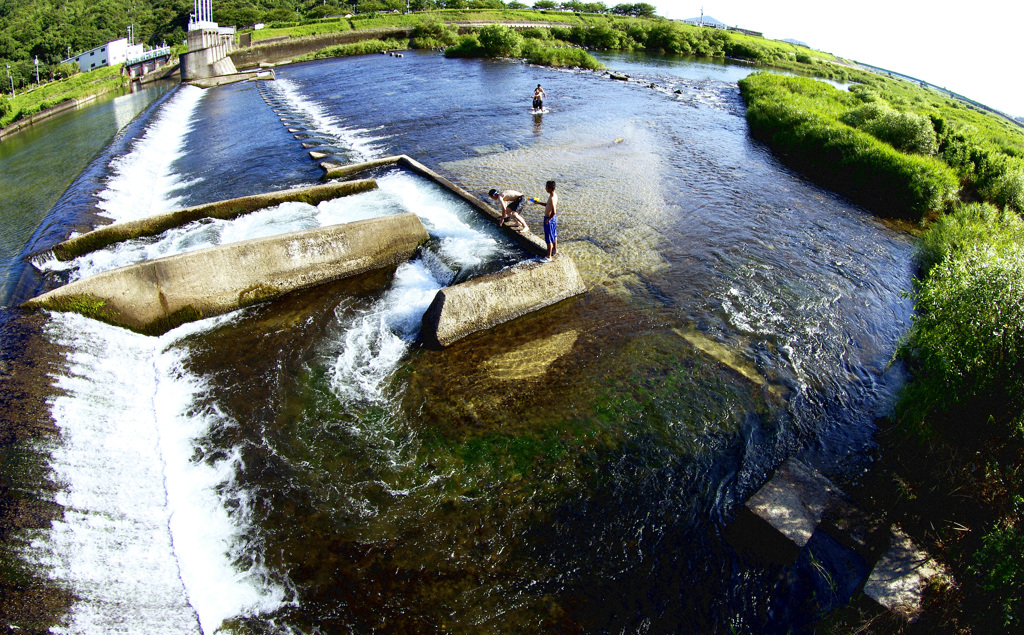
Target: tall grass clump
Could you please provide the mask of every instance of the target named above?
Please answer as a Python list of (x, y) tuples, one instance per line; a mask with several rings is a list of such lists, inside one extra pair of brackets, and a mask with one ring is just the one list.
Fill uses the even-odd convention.
[(542, 38), (525, 37), (509, 27), (495, 24), (484, 27), (473, 33), (463, 35), (455, 45), (447, 48), (445, 52), (446, 57), (510, 57), (526, 59), (530, 63), (554, 67), (575, 67), (597, 70), (605, 67), (584, 50), (572, 47), (562, 46), (549, 38), (556, 34), (558, 27), (545, 31)]
[(942, 210), (955, 196), (959, 188), (959, 181), (954, 171), (937, 158), (904, 152), (877, 138), (844, 122), (843, 117), (862, 104), (854, 96), (817, 80), (760, 73), (754, 73), (738, 83), (747, 106), (747, 118), (752, 134), (783, 155), (786, 161), (821, 183), (886, 216), (917, 221), (929, 214)]
[(1012, 241), (999, 240), (952, 250), (948, 256), (934, 265), (915, 293), (916, 318), (899, 352), (909, 363), (916, 377), (904, 395), (901, 417), (922, 421), (954, 421), (965, 426), (994, 425), (1011, 430), (1019, 429), (1024, 408), (1024, 252), (1024, 246)]
[(413, 31), (410, 46), (415, 49), (425, 49), (444, 48), (455, 44), (459, 39), (457, 29), (437, 20), (431, 20), (415, 27)]

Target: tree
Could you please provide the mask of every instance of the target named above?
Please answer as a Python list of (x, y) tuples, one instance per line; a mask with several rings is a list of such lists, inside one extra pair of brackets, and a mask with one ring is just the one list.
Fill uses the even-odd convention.
[(485, 55), (489, 57), (518, 57), (521, 51), (523, 39), (518, 33), (509, 27), (502, 24), (493, 24), (482, 28), (478, 34), (479, 41)]
[(558, 4), (552, 0), (536, 0), (533, 5), (534, 9), (545, 10), (553, 10), (557, 8)]

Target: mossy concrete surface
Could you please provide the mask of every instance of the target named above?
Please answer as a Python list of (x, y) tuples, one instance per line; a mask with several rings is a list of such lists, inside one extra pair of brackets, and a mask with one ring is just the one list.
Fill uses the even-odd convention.
[(475, 332), (491, 328), (587, 291), (573, 261), (564, 255), (546, 263), (531, 261), (440, 290), (423, 316), (421, 337), (428, 346), (444, 347)]
[(125, 240), (153, 235), (204, 218), (231, 219), (241, 215), (290, 201), (299, 201), (314, 205), (323, 201), (375, 189), (377, 185), (373, 179), (337, 182), (289, 190), (284, 190), (225, 200), (191, 207), (134, 221), (111, 224), (69, 239), (54, 246), (51, 250), (57, 259), (65, 261)]
[(28, 301), (22, 306), (55, 310), (73, 310), (141, 333), (159, 334), (185, 322), (220, 314), (251, 304), (276, 298), (289, 292), (400, 263), (409, 259), (428, 238), (427, 230), (415, 214), (401, 214), (244, 241), (154, 260), (105, 272), (77, 281)]

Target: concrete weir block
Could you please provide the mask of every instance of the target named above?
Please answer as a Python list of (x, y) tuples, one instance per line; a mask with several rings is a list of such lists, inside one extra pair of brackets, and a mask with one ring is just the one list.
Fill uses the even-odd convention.
[(401, 214), (244, 241), (172, 256), (108, 271), (77, 281), (28, 301), (22, 306), (63, 311), (70, 310), (142, 333), (159, 334), (183, 323), (228, 312), (235, 309), (278, 297), (292, 291), (397, 264), (410, 258), (428, 237), (425, 227), (415, 214)]
[(836, 487), (825, 477), (796, 459), (790, 459), (778, 469), (771, 480), (746, 502), (746, 506), (754, 513), (801, 548), (807, 544), (822, 518), (825, 509), (837, 491)]
[(291, 201), (297, 201), (315, 205), (327, 200), (356, 194), (374, 189), (378, 186), (373, 179), (360, 180), (264, 193), (209, 203), (182, 209), (137, 220), (107, 225), (69, 239), (54, 246), (51, 253), (60, 260), (65, 261), (121, 241), (147, 236), (153, 236), (172, 228), (205, 218), (232, 219), (238, 216)]
[(526, 314), (554, 304), (560, 301), (586, 292), (586, 288), (573, 261), (566, 256), (560, 256), (548, 263), (531, 261), (440, 290), (423, 316), (421, 336), (425, 344), (438, 348), (447, 346), (475, 332), (491, 328)]
[(923, 590), (934, 580), (947, 585), (950, 580), (948, 573), (945, 568), (930, 557), (928, 553), (916, 546), (907, 535), (894, 527), (889, 548), (875, 565), (864, 586), (863, 593), (885, 608), (898, 612), (912, 620), (920, 613)]

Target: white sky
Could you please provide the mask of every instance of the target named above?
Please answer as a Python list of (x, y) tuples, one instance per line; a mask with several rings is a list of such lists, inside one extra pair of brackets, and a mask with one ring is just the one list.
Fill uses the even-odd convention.
[[(955, 4), (947, 0), (859, 0), (852, 2), (812, 0), (642, 0), (657, 7), (659, 16), (676, 19), (699, 17), (703, 6), (704, 14), (729, 25), (762, 32), (766, 38), (799, 40), (816, 49), (911, 76), (947, 89), (1014, 116), (1024, 115), (1024, 0), (977, 0)], [(632, 0), (604, 0), (608, 6)]]

